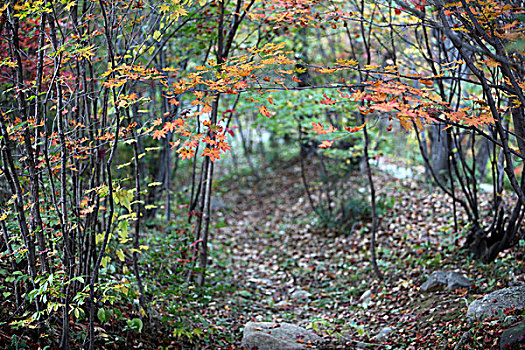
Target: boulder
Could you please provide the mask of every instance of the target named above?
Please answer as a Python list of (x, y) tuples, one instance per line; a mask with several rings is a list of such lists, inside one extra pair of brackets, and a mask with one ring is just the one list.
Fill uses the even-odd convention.
[(426, 282), (425, 281), (419, 289), (424, 292), (428, 292), (440, 290), (444, 289), (449, 290), (453, 290), (459, 288), (469, 288), (471, 284), (469, 279), (463, 275), (455, 272), (449, 271), (434, 271), (429, 277)]
[(307, 291), (303, 290), (298, 289), (300, 290), (297, 290), (290, 295), (290, 299), (295, 300), (304, 300), (308, 299), (311, 295), (312, 294)]
[(471, 303), (467, 311), (467, 316), (470, 318), (484, 319), (498, 314), (509, 308), (515, 308), (519, 310), (525, 309), (525, 286), (518, 286), (516, 287), (511, 287), (495, 291), (486, 295), (481, 298), (476, 300)]
[(318, 336), (311, 331), (295, 325), (287, 323), (261, 322), (248, 322), (244, 328), (242, 342), (242, 346), (249, 350), (255, 349), (260, 350), (286, 350), (307, 349), (307, 344), (313, 344), (322, 340), (322, 338)]
[(371, 290), (368, 290), (364, 292), (359, 299), (359, 302), (365, 304), (369, 303), (372, 299), (372, 294), (373, 294)]
[(213, 197), (210, 200), (210, 205), (213, 211), (219, 211), (223, 210), (228, 209), (228, 206), (221, 198)]
[(500, 338), (500, 350), (515, 349), (519, 349), (521, 345), (525, 345), (525, 322), (521, 322), (521, 323), (513, 327), (508, 329), (503, 332)]
[(390, 334), (392, 333), (393, 329), (392, 327), (384, 327), (373, 339), (379, 342), (383, 342), (387, 340)]

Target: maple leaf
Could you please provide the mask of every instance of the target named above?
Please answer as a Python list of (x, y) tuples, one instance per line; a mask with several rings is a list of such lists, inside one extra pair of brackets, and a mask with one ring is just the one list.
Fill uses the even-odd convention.
[(164, 129), (161, 129), (153, 131), (153, 139), (160, 139), (165, 137), (167, 133), (168, 132)]
[(202, 141), (207, 144), (212, 146), (216, 144), (216, 141), (211, 139), (207, 136), (203, 138)]
[(219, 150), (215, 148), (211, 149), (209, 148), (205, 148), (202, 155), (204, 156), (208, 156), (212, 162), (213, 162), (218, 159), (220, 159), (220, 152)]
[(175, 142), (170, 142), (171, 149), (173, 149), (179, 145), (180, 144), (180, 140), (176, 140)]
[(270, 118), (271, 115), (270, 112), (266, 106), (262, 105), (261, 105), (257, 108), (259, 108), (259, 112), (265, 116), (269, 118)]
[(331, 147), (334, 141), (335, 140), (326, 140), (324, 141), (317, 147), (322, 148), (327, 148)]
[(335, 129), (330, 123), (326, 129), (325, 130), (324, 126), (320, 123), (312, 123), (313, 127), (313, 131), (318, 134), (323, 135), (337, 131), (336, 127)]
[(154, 126), (158, 126), (162, 124), (163, 120), (162, 122), (162, 118), (159, 118), (155, 120), (154, 119), (153, 124)]
[(232, 146), (226, 142), (224, 141), (222, 141), (217, 143), (217, 148), (224, 152), (230, 150)]
[(360, 126), (356, 127), (344, 127), (345, 130), (351, 133), (357, 132), (358, 131), (364, 128), (366, 124), (366, 122), (364, 123)]
[(323, 95), (325, 99), (320, 101), (321, 104), (330, 105), (332, 105), (336, 103), (336, 101), (331, 99), (325, 94), (323, 94)]
[(377, 104), (373, 105), (372, 107), (375, 111), (388, 112), (389, 112), (399, 107), (399, 103), (391, 101), (390, 102)]
[(177, 125), (175, 123), (171, 122), (166, 122), (166, 123), (163, 128), (166, 132), (173, 132), (177, 127)]
[(195, 151), (194, 149), (188, 148), (183, 147), (179, 149), (175, 152), (179, 154), (179, 158), (183, 159), (190, 159), (194, 157)]
[(364, 99), (366, 95), (367, 95), (365, 91), (357, 91), (352, 94), (352, 99), (357, 102), (358, 101), (360, 101)]

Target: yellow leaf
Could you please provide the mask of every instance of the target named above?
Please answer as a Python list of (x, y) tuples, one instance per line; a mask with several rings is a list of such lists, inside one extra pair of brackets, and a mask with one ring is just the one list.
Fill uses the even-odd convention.
[(161, 5), (160, 6), (160, 13), (166, 13), (170, 11), (170, 6), (167, 4), (163, 4)]
[(76, 5), (76, 1), (70, 1), (70, 3), (69, 1), (65, 7), (66, 10), (69, 11), (70, 11), (71, 8)]
[(156, 30), (153, 35), (153, 39), (157, 41), (161, 41), (158, 39), (160, 39), (162, 35), (160, 31)]
[(120, 249), (116, 251), (116, 253), (120, 261), (125, 261), (125, 257), (123, 251)]

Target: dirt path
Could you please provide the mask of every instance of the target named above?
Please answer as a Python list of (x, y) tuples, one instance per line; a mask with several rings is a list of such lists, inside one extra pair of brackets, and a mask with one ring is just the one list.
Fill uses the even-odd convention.
[[(313, 329), (330, 341), (326, 348), (354, 348), (358, 342), (375, 343), (375, 347), (403, 349), (426, 349), (447, 348), (458, 341), (465, 327), (462, 315), (466, 312), (467, 299), (471, 300), (488, 289), (486, 272), (464, 263), (458, 253), (457, 237), (452, 233), (451, 204), (445, 196), (428, 192), (426, 187), (411, 180), (393, 180), (380, 173), (376, 179), (380, 191), (392, 197), (391, 206), (382, 216), (380, 230), (378, 234), (380, 267), (388, 277), (383, 283), (374, 277), (368, 258), (368, 235), (363, 231), (349, 235), (318, 227), (301, 183), (298, 165), (292, 164), (273, 172), (269, 171), (262, 181), (255, 183), (244, 182), (240, 179), (228, 182), (229, 191), (221, 195), (227, 208), (218, 213), (227, 226), (215, 230), (212, 248), (218, 262), (211, 269), (230, 269), (237, 292), (216, 301), (218, 305), (225, 305), (238, 347), (242, 334), (242, 325), (249, 321), (285, 321)], [(469, 291), (441, 292), (429, 295), (419, 294), (419, 287), (429, 274), (436, 269), (447, 269), (462, 272), (472, 278), (482, 277)], [(373, 338), (387, 326), (394, 330), (389, 337), (381, 341)], [(364, 293), (371, 294), (366, 303), (359, 299)], [(508, 282), (502, 278), (499, 286), (503, 286)]]

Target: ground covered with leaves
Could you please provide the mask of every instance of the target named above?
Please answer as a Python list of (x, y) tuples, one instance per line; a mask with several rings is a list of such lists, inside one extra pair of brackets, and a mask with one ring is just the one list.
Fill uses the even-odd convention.
[[(211, 264), (204, 289), (187, 282), (195, 246), (187, 217), (168, 226), (158, 222), (150, 222), (145, 240), (150, 248), (141, 260), (149, 306), (149, 318), (142, 317), (137, 310), (134, 275), (125, 268), (126, 262), (115, 268), (122, 271), (119, 290), (114, 303), (100, 305), (96, 322), (97, 348), (116, 349), (241, 349), (243, 326), (250, 321), (288, 322), (313, 330), (325, 339), (322, 349), (350, 349), (367, 347), (381, 349), (454, 349), (460, 341), (465, 349), (497, 349), (500, 334), (506, 328), (498, 318), (481, 322), (469, 321), (465, 316), (469, 304), (478, 297), (501, 288), (525, 283), (523, 249), (519, 248), (504, 252), (493, 264), (481, 265), (463, 248), (465, 227), (455, 232), (452, 205), (449, 198), (420, 181), (410, 178), (401, 181), (375, 168), (375, 175), (381, 218), (377, 237), (379, 269), (386, 275), (384, 280), (377, 279), (370, 264), (370, 219), (366, 211), (343, 230), (336, 227), (326, 228), (313, 212), (302, 185), (298, 161), (289, 161), (267, 169), (258, 177), (238, 174), (225, 176), (215, 183), (214, 219), (210, 245)], [(436, 270), (459, 271), (471, 280), (472, 288), (424, 293), (419, 286)], [(35, 337), (38, 329), (18, 329), (16, 333), (17, 342), (34, 349), (49, 342)], [(72, 334), (79, 349), (86, 345), (87, 318), (81, 314), (76, 321), (71, 318)], [(0, 345), (9, 347), (14, 339), (9, 322), (2, 322), (0, 329)], [(47, 338), (60, 335), (60, 320), (41, 320)], [(367, 193), (367, 187), (356, 172), (354, 185), (356, 192)], [(509, 309), (503, 317), (514, 316), (515, 322), (525, 319), (525, 315)], [(388, 326), (392, 332), (385, 338), (375, 337)], [(491, 194), (484, 194), (480, 200), (490, 206)], [(308, 178), (313, 179), (314, 167), (308, 167)], [(2, 302), (6, 316), (12, 307)], [(126, 251), (126, 261), (131, 258)]]
[[(369, 220), (365, 217), (352, 226), (352, 233), (319, 227), (302, 187), (298, 163), (292, 162), (281, 168), (270, 170), (262, 181), (252, 181), (248, 178), (234, 178), (221, 184), (227, 188), (221, 196), (225, 204), (218, 216), (226, 225), (214, 232), (212, 254), (216, 259), (210, 270), (231, 278), (232, 292), (216, 296), (211, 303), (214, 308), (206, 311), (210, 322), (223, 329), (224, 333), (234, 334), (234, 344), (214, 337), (215, 345), (239, 348), (243, 325), (249, 321), (289, 322), (314, 330), (326, 339), (325, 348), (351, 348), (368, 345), (374, 348), (409, 349), (453, 349), (463, 336), (464, 349), (489, 349), (497, 346), (499, 336), (504, 329), (498, 320), (471, 322), (465, 316), (468, 305), (477, 298), (491, 291), (525, 282), (523, 255), (517, 249), (506, 252), (493, 264), (483, 265), (473, 260), (463, 248), (464, 231), (455, 232), (451, 199), (414, 179), (398, 180), (378, 171), (375, 178), (380, 200), (386, 202), (378, 234), (378, 252), (379, 266), (386, 276), (384, 281), (378, 280), (371, 269), (369, 249)], [(472, 282), (472, 288), (428, 293), (419, 292), (419, 287), (433, 271), (442, 269), (464, 273)], [(380, 342), (375, 337), (384, 327), (392, 327), (392, 334)], [(482, 198), (488, 206), (490, 197)]]

